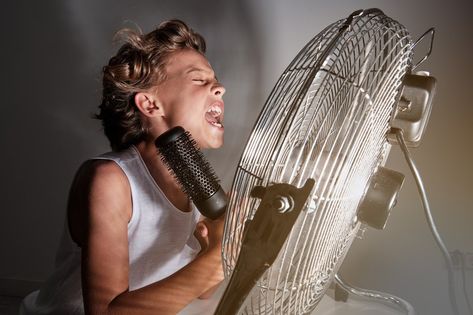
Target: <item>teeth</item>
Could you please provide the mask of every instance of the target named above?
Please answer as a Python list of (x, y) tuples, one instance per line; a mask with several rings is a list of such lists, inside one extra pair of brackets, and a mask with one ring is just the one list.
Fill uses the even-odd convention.
[(218, 127), (222, 127), (222, 124), (221, 124), (217, 122), (211, 122), (211, 124)]
[(221, 114), (221, 110), (220, 107), (214, 105), (212, 106), (211, 106), (209, 110), (207, 112), (212, 114), (214, 116), (219, 115)]

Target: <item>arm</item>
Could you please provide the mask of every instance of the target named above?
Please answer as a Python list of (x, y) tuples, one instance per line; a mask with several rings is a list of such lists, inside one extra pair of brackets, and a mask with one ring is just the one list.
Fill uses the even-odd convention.
[[(129, 291), (128, 287), (129, 267), (127, 227), (131, 214), (131, 195), (128, 180), (121, 170), (113, 161), (94, 161), (80, 171), (71, 191), (71, 200), (77, 199), (74, 195), (79, 195), (82, 202), (76, 203), (82, 207), (69, 212), (71, 220), (77, 217), (77, 210), (86, 214), (84, 219), (76, 222), (84, 222), (85, 228), (82, 233), (73, 228), (70, 233), (82, 247), (82, 284), (85, 310), (87, 314), (175, 314), (193, 300), (223, 279), (220, 255), (220, 245), (223, 226), (223, 220), (213, 223), (209, 230), (209, 247), (191, 263), (167, 278), (134, 291)], [(74, 206), (70, 202), (70, 208)]]

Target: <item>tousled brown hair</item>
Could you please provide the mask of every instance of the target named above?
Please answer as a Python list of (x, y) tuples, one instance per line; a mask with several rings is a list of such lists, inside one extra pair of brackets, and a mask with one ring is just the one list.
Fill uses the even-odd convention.
[(153, 31), (147, 34), (128, 29), (124, 29), (118, 32), (116, 36), (124, 43), (115, 55), (103, 69), (103, 88), (102, 101), (99, 107), (99, 113), (95, 116), (102, 121), (104, 132), (109, 140), (112, 150), (116, 151), (124, 149), (143, 140), (147, 133), (147, 128), (143, 123), (134, 102), (134, 97), (136, 93), (149, 90), (166, 78), (165, 67), (167, 58), (171, 53), (185, 48), (192, 49), (204, 54), (206, 48), (205, 41), (202, 36), (195, 32), (182, 21), (174, 19), (162, 23)]

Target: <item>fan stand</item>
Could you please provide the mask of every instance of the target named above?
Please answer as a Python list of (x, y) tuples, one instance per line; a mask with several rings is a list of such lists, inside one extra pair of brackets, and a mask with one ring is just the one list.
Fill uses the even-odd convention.
[(398, 297), (384, 292), (380, 292), (358, 288), (354, 287), (343, 280), (339, 274), (335, 274), (335, 279), (334, 300), (338, 302), (348, 302), (349, 293), (362, 298), (373, 299), (385, 304), (395, 307), (395, 308), (403, 310), (405, 314), (410, 315), (415, 315), (416, 313), (414, 309), (411, 304), (404, 300)]
[(262, 199), (253, 219), (246, 222), (242, 244), (239, 257), (229, 282), (214, 314), (219, 315), (231, 315), (237, 313), (249, 293), (257, 281), (262, 275), (274, 262), (307, 200), (315, 182), (313, 179), (308, 179), (302, 188), (298, 188), (292, 185), (283, 183), (274, 184), (266, 187), (255, 186), (251, 192), (251, 196)]

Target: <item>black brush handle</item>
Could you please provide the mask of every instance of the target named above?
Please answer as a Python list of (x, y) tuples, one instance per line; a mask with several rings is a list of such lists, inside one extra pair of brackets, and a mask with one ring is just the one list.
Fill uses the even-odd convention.
[(225, 212), (227, 205), (227, 197), (220, 185), (218, 178), (210, 165), (202, 153), (197, 147), (189, 132), (185, 131), (182, 127), (178, 126), (165, 132), (156, 139), (155, 144), (161, 156), (162, 160), (177, 180), (183, 190), (192, 200), (200, 212), (205, 216), (211, 219), (215, 219), (221, 216)]

